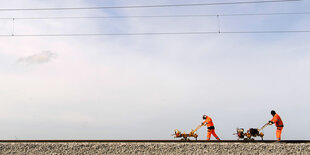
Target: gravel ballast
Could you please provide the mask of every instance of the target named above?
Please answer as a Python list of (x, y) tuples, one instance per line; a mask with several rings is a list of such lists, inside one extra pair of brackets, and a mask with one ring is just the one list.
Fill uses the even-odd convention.
[(0, 154), (310, 154), (310, 143), (241, 143), (160, 143), (156, 142), (142, 143), (136, 143), (134, 142), (128, 143), (91, 142), (40, 142), (42, 143), (35, 142), (2, 142), (0, 145)]

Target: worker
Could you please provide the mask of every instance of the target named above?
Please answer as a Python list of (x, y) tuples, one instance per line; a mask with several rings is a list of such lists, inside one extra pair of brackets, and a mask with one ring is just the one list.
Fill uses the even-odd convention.
[(206, 120), (202, 122), (201, 125), (206, 125), (208, 129), (207, 136), (207, 140), (210, 140), (211, 136), (211, 133), (217, 140), (221, 140), (220, 139), (215, 132), (215, 128), (213, 123), (211, 117), (207, 116), (208, 115), (203, 115), (203, 120)]
[(275, 124), (276, 128), (277, 126), (276, 135), (277, 141), (280, 141), (281, 140), (281, 136), (282, 130), (284, 126), (282, 121), (279, 115), (273, 110), (272, 109), (271, 114), (273, 117), (269, 122), (270, 125)]

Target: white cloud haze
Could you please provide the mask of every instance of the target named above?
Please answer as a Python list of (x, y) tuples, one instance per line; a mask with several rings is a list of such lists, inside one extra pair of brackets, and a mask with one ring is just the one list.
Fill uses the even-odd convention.
[(48, 62), (55, 58), (56, 58), (57, 54), (49, 51), (43, 51), (40, 53), (38, 53), (30, 56), (24, 57), (19, 58), (18, 61), (18, 62), (22, 63), (33, 64), (39, 64)]

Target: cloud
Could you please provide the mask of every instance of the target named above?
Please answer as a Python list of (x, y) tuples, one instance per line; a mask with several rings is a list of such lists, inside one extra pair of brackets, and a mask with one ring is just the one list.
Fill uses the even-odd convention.
[(38, 53), (30, 56), (24, 57), (19, 58), (18, 62), (22, 63), (33, 64), (39, 64), (46, 63), (57, 57), (57, 54), (49, 51), (43, 51), (40, 53)]

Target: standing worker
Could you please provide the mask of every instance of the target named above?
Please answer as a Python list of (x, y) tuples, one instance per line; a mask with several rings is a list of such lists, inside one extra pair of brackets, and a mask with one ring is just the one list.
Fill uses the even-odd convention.
[(208, 129), (207, 136), (207, 140), (210, 140), (211, 136), (211, 134), (218, 140), (220, 140), (220, 138), (216, 135), (215, 130), (215, 128), (211, 118), (209, 116), (205, 115), (203, 115), (203, 120), (206, 120), (200, 124), (202, 125), (206, 125)]
[(269, 123), (270, 125), (275, 124), (276, 128), (277, 126), (276, 135), (277, 141), (280, 141), (281, 140), (281, 136), (282, 130), (284, 126), (282, 121), (279, 115), (273, 110), (271, 112), (272, 117), (273, 116), (272, 120), (269, 121)]

